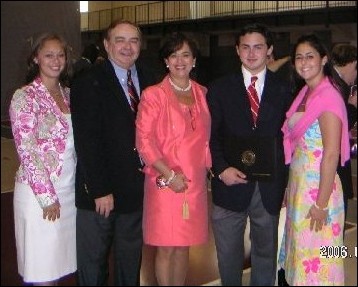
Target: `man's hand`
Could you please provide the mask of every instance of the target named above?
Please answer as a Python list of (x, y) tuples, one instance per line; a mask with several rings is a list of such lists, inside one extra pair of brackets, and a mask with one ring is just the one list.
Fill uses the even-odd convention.
[(348, 103), (352, 105), (356, 108), (357, 108), (357, 91), (355, 91), (355, 93), (348, 98)]
[(226, 169), (219, 175), (219, 177), (225, 184), (229, 186), (237, 184), (243, 184), (249, 182), (245, 179), (246, 177), (246, 175), (239, 170), (233, 167), (230, 167)]
[(110, 194), (103, 197), (95, 199), (96, 208), (96, 212), (100, 214), (101, 215), (103, 215), (107, 218), (112, 210), (114, 209), (114, 201), (113, 196), (114, 195)]

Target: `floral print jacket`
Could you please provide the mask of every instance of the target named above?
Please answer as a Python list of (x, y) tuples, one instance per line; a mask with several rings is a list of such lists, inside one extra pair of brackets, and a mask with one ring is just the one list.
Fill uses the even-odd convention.
[[(11, 102), (9, 111), (14, 139), (17, 151), (20, 161), (20, 165), (15, 178), (16, 182), (27, 184), (31, 187), (37, 200), (42, 208), (49, 206), (58, 200), (56, 192), (54, 188), (53, 183), (57, 181), (61, 172), (63, 162), (63, 158), (69, 127), (65, 117), (48, 91), (40, 78), (36, 78), (32, 83), (15, 91)], [(69, 106), (69, 88), (61, 88), (65, 103)]]

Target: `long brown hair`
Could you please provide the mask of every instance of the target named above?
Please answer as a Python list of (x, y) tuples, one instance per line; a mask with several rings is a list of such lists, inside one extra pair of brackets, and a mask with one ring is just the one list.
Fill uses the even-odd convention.
[[(291, 60), (294, 66), (296, 55), (296, 51), (298, 46), (303, 43), (306, 43), (313, 48), (318, 52), (321, 58), (327, 56), (327, 61), (323, 68), (323, 72), (325, 76), (327, 76), (332, 85), (338, 90), (343, 98), (344, 92), (339, 76), (334, 71), (331, 57), (329, 51), (320, 38), (315, 34), (306, 34), (299, 37), (297, 41), (292, 50)], [(304, 82), (300, 76), (299, 76), (295, 70), (293, 79), (294, 85), (293, 83), (295, 94), (297, 94), (304, 84)]]
[(60, 75), (60, 81), (61, 85), (68, 86), (71, 72), (71, 67), (70, 48), (67, 44), (65, 40), (60, 35), (53, 33), (46, 33), (39, 36), (33, 44), (31, 48), (31, 52), (27, 60), (28, 70), (26, 77), (26, 84), (31, 83), (35, 78), (39, 76), (39, 66), (35, 63), (34, 59), (37, 57), (39, 52), (43, 47), (47, 41), (53, 40), (57, 40), (62, 46), (65, 53), (66, 60), (66, 64), (64, 69)]

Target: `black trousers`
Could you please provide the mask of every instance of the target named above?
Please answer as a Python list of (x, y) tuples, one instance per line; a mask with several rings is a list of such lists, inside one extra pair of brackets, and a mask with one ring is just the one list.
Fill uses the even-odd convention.
[(76, 227), (77, 249), (78, 285), (83, 286), (104, 286), (108, 285), (109, 275), (109, 257), (111, 249), (113, 249), (113, 264), (114, 272), (113, 285), (118, 286), (139, 286), (140, 280), (140, 271), (142, 248), (143, 243), (142, 236), (142, 211), (133, 213), (120, 214), (112, 212), (107, 219), (94, 211), (78, 209)]
[(344, 166), (341, 166), (339, 161), (339, 164), (337, 168), (337, 172), (341, 181), (342, 185), (344, 201), (345, 217), (347, 216), (348, 200), (353, 198), (353, 188), (352, 175), (351, 162), (350, 160), (346, 162)]
[(289, 286), (289, 285), (286, 280), (285, 277), (285, 270), (281, 268), (278, 272), (277, 277), (278, 286)]

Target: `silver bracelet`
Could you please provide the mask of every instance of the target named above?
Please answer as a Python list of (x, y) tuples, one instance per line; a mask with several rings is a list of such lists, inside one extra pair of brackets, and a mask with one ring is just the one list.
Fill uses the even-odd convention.
[(320, 208), (317, 204), (318, 203), (314, 202), (314, 206), (319, 210), (326, 211), (328, 210), (328, 206), (324, 208)]

